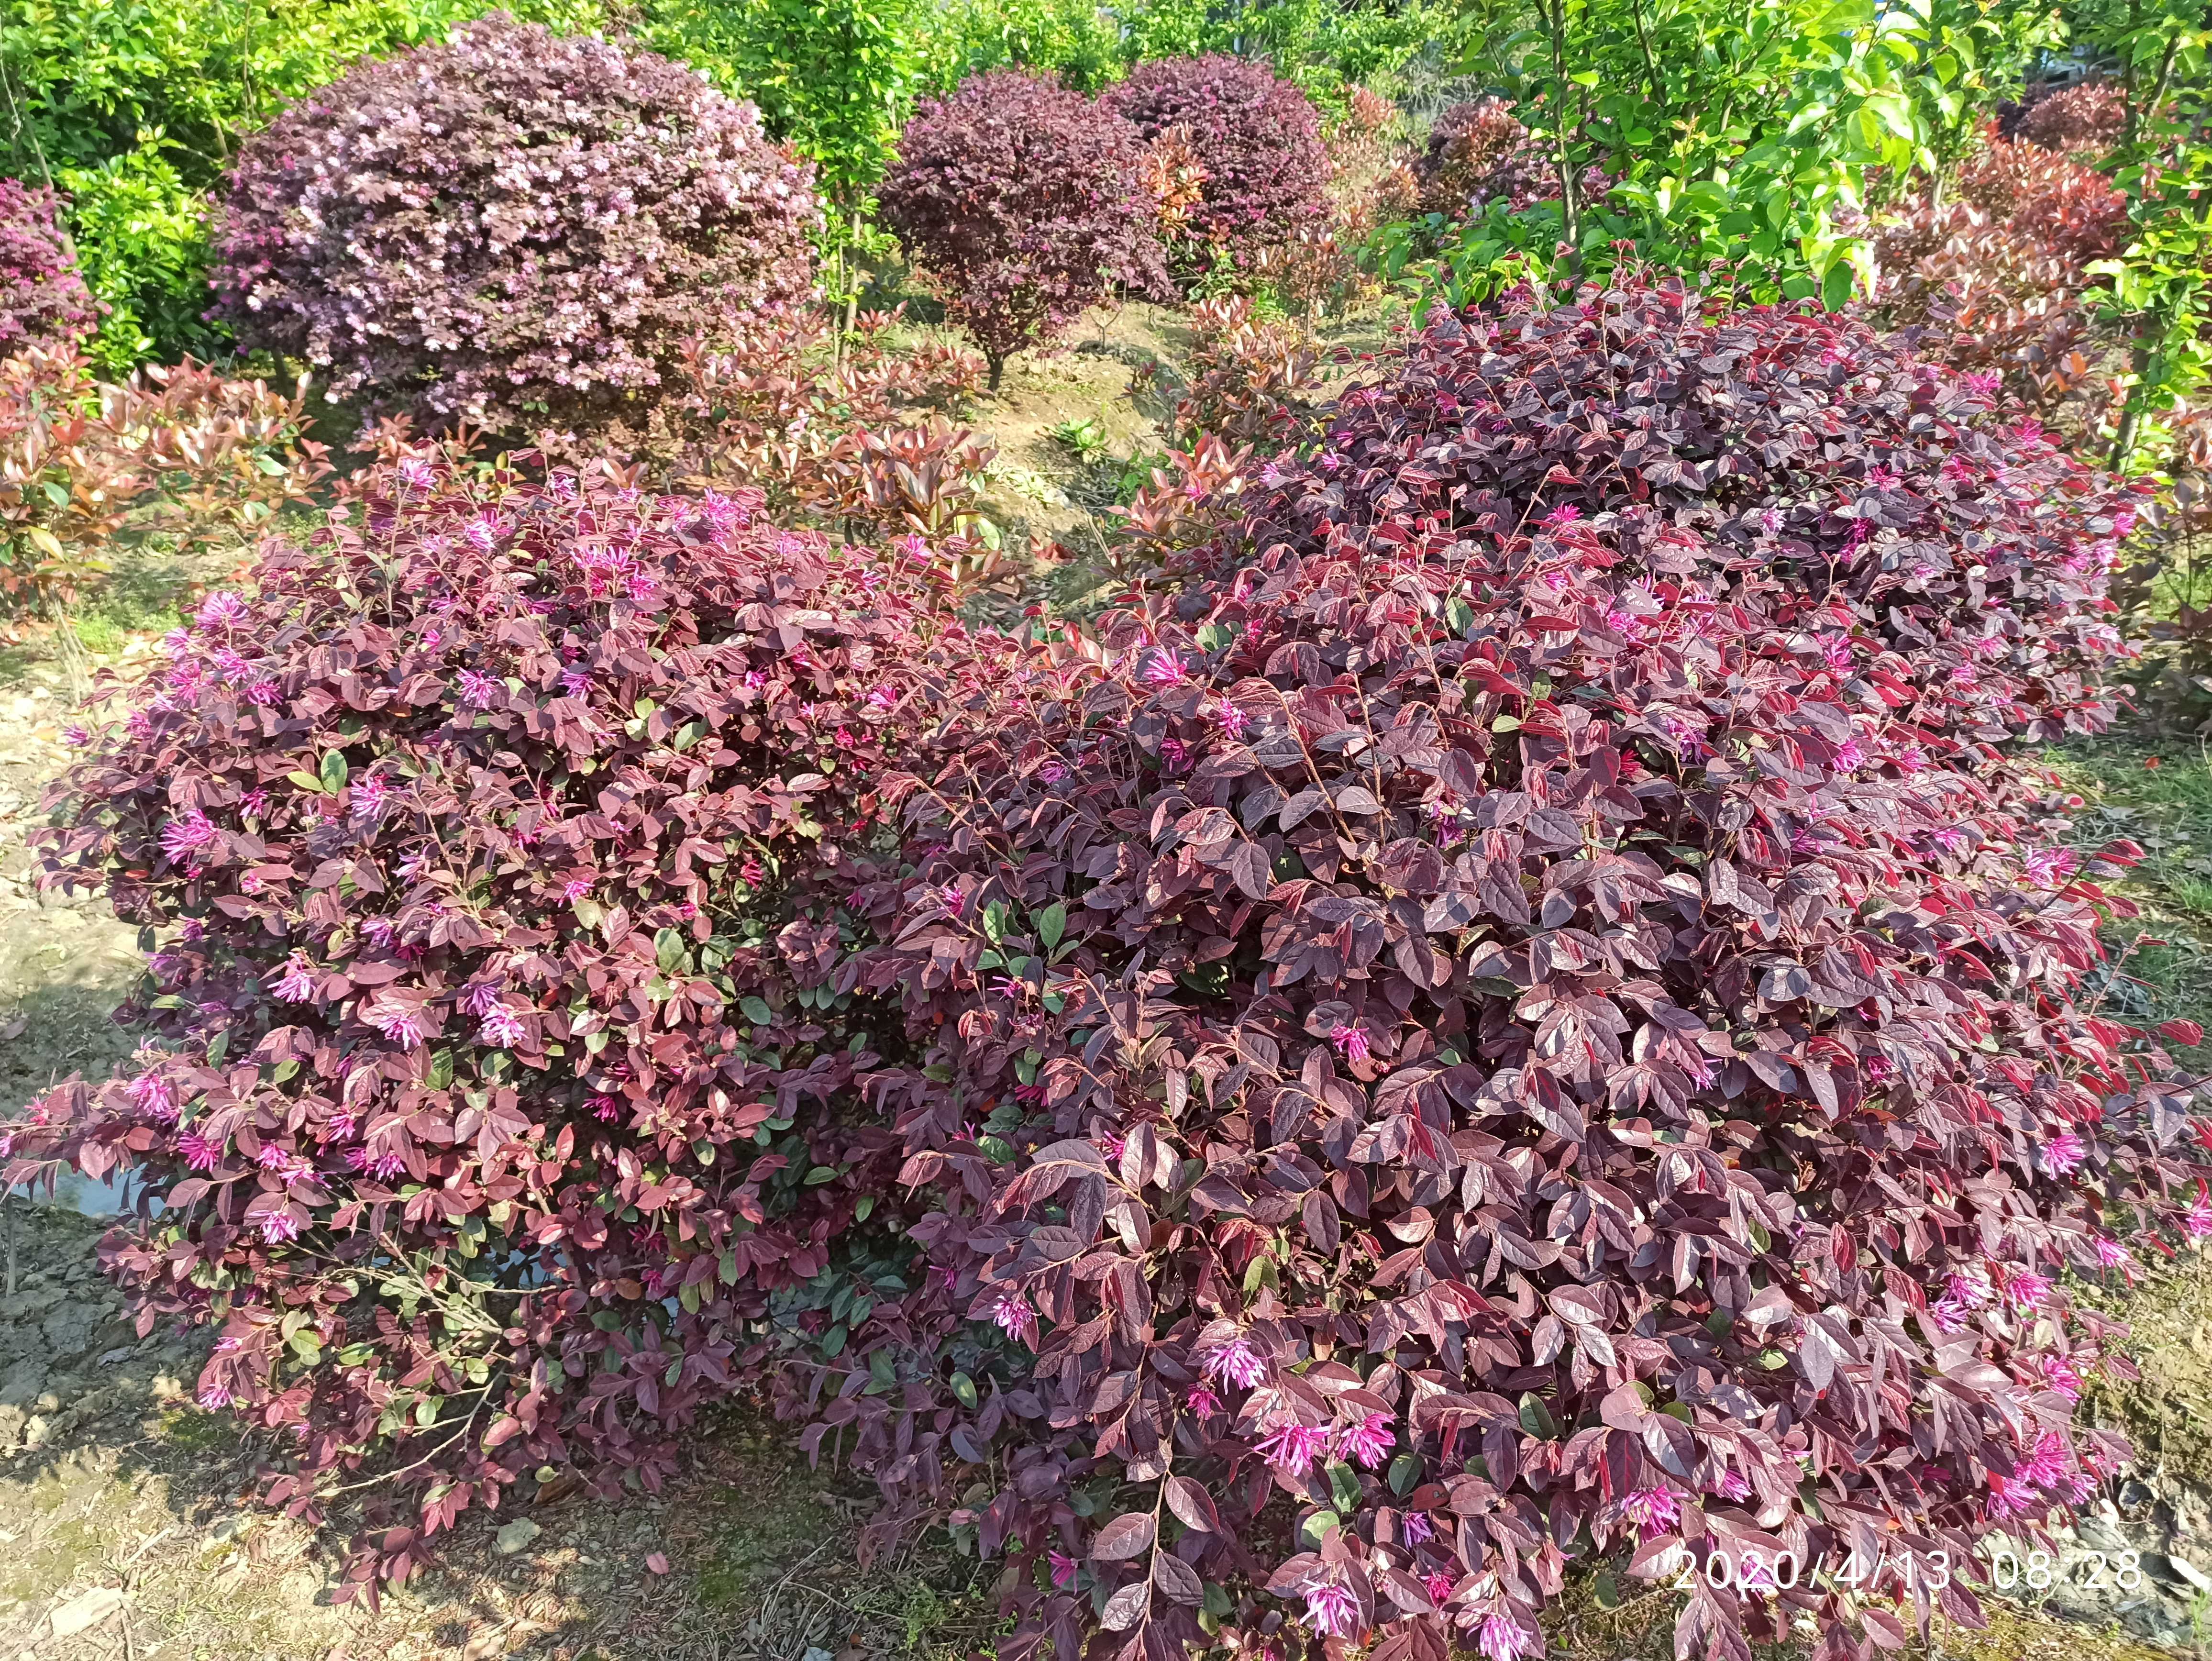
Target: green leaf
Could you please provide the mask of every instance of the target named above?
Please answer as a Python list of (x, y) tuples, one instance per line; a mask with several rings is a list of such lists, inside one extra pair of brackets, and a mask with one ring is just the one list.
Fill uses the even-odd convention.
[(1519, 1419), (1523, 1427), (1529, 1433), (1547, 1440), (1555, 1439), (1558, 1433), (1558, 1427), (1543, 1400), (1532, 1391), (1521, 1396), (1519, 1406)]
[(1055, 948), (1064, 936), (1066, 917), (1065, 904), (1056, 900), (1035, 916), (1035, 924), (1037, 938), (1048, 953)]
[(349, 765), (343, 753), (337, 751), (331, 751), (325, 755), (320, 764), (319, 776), (322, 788), (326, 793), (335, 794), (344, 787), (349, 776)]
[(1821, 297), (1824, 307), (1830, 311), (1842, 311), (1852, 296), (1853, 272), (1848, 260), (1838, 259), (1828, 270), (1821, 280)]
[(1329, 1532), (1342, 1526), (1342, 1518), (1335, 1511), (1319, 1509), (1310, 1514), (1300, 1526), (1300, 1540), (1310, 1549), (1318, 1549)]
[(866, 1221), (872, 1214), (876, 1206), (876, 1196), (871, 1195), (861, 1196), (855, 1205), (854, 1216), (856, 1221)]
[(993, 901), (981, 914), (981, 922), (983, 931), (988, 940), (994, 945), (1001, 940), (1006, 930), (1007, 922), (1007, 908), (1004, 901)]
[(770, 1025), (774, 1018), (773, 1012), (764, 1000), (757, 995), (748, 995), (739, 1001), (739, 1008), (748, 1019), (758, 1026)]
[(683, 966), (688, 955), (686, 938), (682, 929), (671, 926), (656, 930), (655, 936), (657, 965), (665, 972), (674, 973)]
[(1360, 1497), (1360, 1488), (1357, 1475), (1348, 1464), (1340, 1462), (1331, 1463), (1327, 1469), (1332, 1495), (1340, 1513), (1357, 1511)]
[(1401, 1496), (1408, 1494), (1419, 1482), (1421, 1472), (1421, 1461), (1413, 1454), (1399, 1454), (1392, 1460), (1388, 1471), (1388, 1482), (1393, 1492)]
[(950, 1381), (954, 1394), (965, 1408), (974, 1411), (978, 1407), (979, 1396), (973, 1379), (965, 1372), (956, 1372)]
[(287, 775), (288, 782), (302, 790), (322, 794), (324, 788), (321, 780), (317, 775), (301, 770), (295, 770)]

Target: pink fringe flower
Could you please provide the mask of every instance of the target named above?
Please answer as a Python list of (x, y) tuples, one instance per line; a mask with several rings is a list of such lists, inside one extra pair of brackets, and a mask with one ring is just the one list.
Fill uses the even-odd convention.
[(1502, 1613), (1493, 1613), (1486, 1617), (1480, 1624), (1477, 1648), (1486, 1661), (1522, 1661), (1534, 1641), (1534, 1636), (1510, 1616)]
[(295, 951), (287, 959), (283, 972), (270, 989), (273, 995), (279, 1000), (289, 1002), (305, 1002), (312, 1001), (315, 995), (316, 983), (312, 966), (302, 953)]
[(1294, 1479), (1302, 1477), (1327, 1451), (1329, 1435), (1322, 1429), (1291, 1422), (1280, 1425), (1256, 1445), (1255, 1450), (1269, 1464), (1276, 1465)]
[(1672, 1531), (1680, 1521), (1680, 1505), (1677, 1496), (1668, 1488), (1653, 1487), (1634, 1490), (1620, 1501), (1620, 1509), (1646, 1539)]
[(201, 809), (194, 808), (167, 822), (161, 834), (161, 844), (164, 854), (173, 861), (181, 861), (187, 856), (205, 848), (214, 842), (217, 834), (216, 828)]
[(2043, 1161), (2048, 1171), (2054, 1176), (2066, 1176), (2079, 1169), (2086, 1161), (2087, 1155), (2087, 1145), (2081, 1135), (2072, 1131), (2063, 1131), (2050, 1136), (2045, 1142), (2041, 1150)]
[(1239, 1336), (1206, 1352), (1200, 1359), (1201, 1374), (1209, 1381), (1242, 1388), (1255, 1387), (1266, 1376), (1267, 1365), (1250, 1340)]
[(395, 1043), (404, 1051), (410, 1051), (422, 1045), (423, 1036), (417, 1013), (399, 1006), (384, 1004), (374, 1007), (364, 1013), (364, 1019), (389, 1043)]
[(1354, 1636), (1358, 1629), (1358, 1603), (1350, 1589), (1332, 1579), (1311, 1584), (1304, 1591), (1306, 1605), (1304, 1619), (1318, 1636), (1347, 1638)]
[(1388, 1456), (1395, 1440), (1395, 1431), (1390, 1416), (1379, 1411), (1370, 1411), (1359, 1422), (1340, 1429), (1335, 1438), (1338, 1451), (1363, 1468), (1371, 1469), (1380, 1465)]
[(1036, 1324), (1035, 1313), (1024, 1296), (1018, 1293), (1006, 1293), (998, 1298), (992, 1312), (994, 1323), (1011, 1338), (1026, 1347), (1032, 1345)]

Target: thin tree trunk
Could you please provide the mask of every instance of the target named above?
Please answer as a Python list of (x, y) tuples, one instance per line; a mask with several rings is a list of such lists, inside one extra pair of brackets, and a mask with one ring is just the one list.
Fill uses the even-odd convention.
[(1562, 192), (1563, 233), (1568, 249), (1566, 272), (1570, 292), (1579, 276), (1580, 263), (1578, 193), (1569, 131), (1569, 82), (1565, 66), (1565, 32), (1563, 0), (1550, 0), (1547, 10), (1553, 64), (1557, 105), (1553, 113), (1555, 133), (1555, 160)]
[(1647, 80), (1654, 106), (1663, 112), (1666, 105), (1663, 78), (1657, 66), (1644, 21), (1641, 0), (1632, 0), (1632, 15), (1647, 73)]

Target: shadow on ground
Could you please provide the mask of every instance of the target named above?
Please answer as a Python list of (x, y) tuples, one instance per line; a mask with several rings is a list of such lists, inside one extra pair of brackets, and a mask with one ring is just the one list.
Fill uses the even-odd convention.
[(0, 1305), (0, 1653), (70, 1661), (192, 1658), (192, 1661), (478, 1661), (501, 1655), (556, 1661), (802, 1661), (811, 1650), (854, 1661), (878, 1657), (957, 1654), (988, 1643), (995, 1628), (973, 1562), (950, 1551), (941, 1534), (864, 1571), (854, 1562), (855, 1524), (871, 1507), (870, 1492), (805, 1466), (787, 1431), (739, 1407), (702, 1423), (685, 1471), (667, 1489), (611, 1506), (580, 1495), (465, 1521), (443, 1543), (440, 1566), (385, 1599), (381, 1613), (333, 1605), (344, 1526), (316, 1536), (252, 1502), (256, 1452), (230, 1417), (200, 1412), (190, 1398), (207, 1338), (160, 1329), (142, 1341), (91, 1264), (102, 1220), (18, 1203), (15, 1221), (21, 1284)]

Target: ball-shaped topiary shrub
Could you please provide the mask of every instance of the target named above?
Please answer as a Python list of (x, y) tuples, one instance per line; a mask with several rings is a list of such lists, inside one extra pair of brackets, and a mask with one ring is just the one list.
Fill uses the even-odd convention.
[(716, 332), (734, 317), (787, 309), (808, 295), (813, 202), (806, 167), (764, 138), (757, 113), (665, 58), (515, 23), (502, 15), (470, 25), (442, 44), (364, 64), (286, 112), (245, 147), (234, 170), (215, 277), (217, 310), (246, 346), (295, 356), (328, 371), (331, 395), (441, 426), (463, 418), (512, 430), (600, 422), (665, 382), (687, 337)]
[(930, 1269), (814, 1389), (845, 1445), (880, 1474), (892, 1522), (954, 1500), (1035, 1638), (1068, 1655), (1100, 1624), (1147, 1656), (1305, 1635), (1418, 1658), (1459, 1640), (1496, 1661), (1541, 1653), (1538, 1615), (1574, 1570), (1688, 1578), (1678, 1650), (1726, 1654), (1811, 1620), (1831, 1661), (1901, 1644), (1904, 1611), (1977, 1619), (1966, 1565), (1980, 1537), (2082, 1503), (2127, 1450), (2070, 1417), (2086, 1375), (2128, 1370), (2109, 1324), (2059, 1289), (2062, 1275), (2119, 1277), (2165, 1230), (2212, 1236), (2204, 1149), (2182, 1135), (2191, 1092), (2152, 1036), (2100, 1012), (2101, 873), (2046, 837), (2063, 797), (1980, 740), (2009, 725), (2096, 721), (2088, 686), (2057, 709), (2039, 666), (2055, 612), (2096, 611), (2127, 496), (1984, 426), (1988, 399), (1944, 373), (1868, 354), (1866, 334), (1816, 313), (1709, 317), (1664, 289), (1437, 327), (1229, 541), (1216, 577), (1145, 596), (1103, 623), (1097, 669), (907, 797), (915, 868), (860, 983), (902, 994), (920, 1050), (895, 1078), (908, 1183), (937, 1197), (909, 1229)]
[(2085, 82), (2039, 99), (2020, 120), (2015, 130), (2017, 137), (2045, 149), (2070, 154), (2085, 151), (2097, 155), (2111, 149), (2124, 132), (2127, 120), (2127, 100), (2123, 88), (2113, 82)]
[(1243, 260), (1287, 240), (1298, 227), (1327, 218), (1329, 163), (1317, 111), (1304, 93), (1261, 64), (1224, 54), (1139, 62), (1123, 82), (1103, 93), (1101, 100), (1133, 123), (1147, 142), (1182, 128), (1206, 173), (1198, 202), (1188, 214), (1183, 234), (1198, 256), (1218, 251)]
[(0, 356), (28, 345), (51, 349), (69, 346), (91, 328), (96, 320), (94, 301), (85, 285), (59, 223), (57, 199), (51, 190), (28, 187), (14, 179), (0, 179)]
[(949, 316), (969, 334), (985, 357), (994, 391), (1009, 355), (1056, 338), (1091, 306), (1121, 289), (1158, 295), (1166, 285), (1154, 204), (1142, 183), (1143, 145), (1130, 122), (1050, 78), (1006, 69), (969, 78), (945, 98), (924, 100), (901, 137), (898, 157), (879, 189), (883, 216), (939, 292)]
[(406, 1572), (459, 1512), (528, 1494), (538, 1468), (577, 1466), (609, 1494), (666, 1473), (674, 1430), (793, 1342), (835, 1350), (888, 1273), (880, 1232), (892, 1200), (890, 1129), (870, 1122), (858, 1092), (897, 1025), (836, 982), (849, 896), (878, 879), (883, 777), (1006, 679), (932, 585), (927, 550), (878, 557), (755, 522), (748, 498), (646, 496), (602, 473), (520, 477), (414, 456), (371, 476), (307, 546), (266, 545), (251, 591), (209, 595), (148, 685), (132, 690), (49, 799), (48, 879), (106, 889), (122, 916), (159, 933), (149, 994), (124, 1013), (146, 1036), (128, 1077), (63, 1086), (0, 1131), (0, 1166), (12, 1184), (70, 1165), (98, 1176), (128, 1167), (152, 1200), (100, 1249), (147, 1329), (172, 1317), (220, 1328), (198, 1399), (285, 1433), (269, 1498), (314, 1517), (331, 1488), (377, 1482), (415, 1513), (364, 1541), (349, 1576), (356, 1591)]
[[(1461, 216), (1500, 193), (1513, 194), (1516, 185), (1526, 189), (1543, 167), (1543, 155), (1533, 149), (1528, 131), (1503, 100), (1492, 97), (1452, 104), (1437, 115), (1415, 168), (1426, 210)], [(1501, 177), (1501, 170), (1510, 170), (1510, 179)]]

